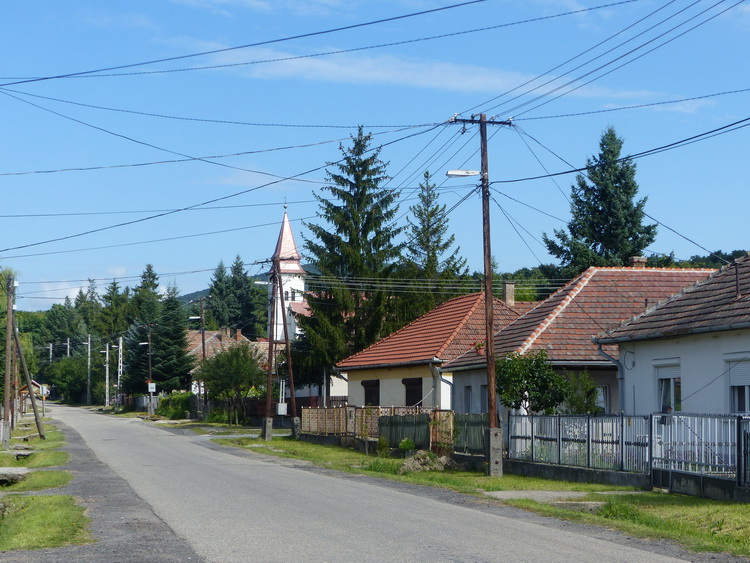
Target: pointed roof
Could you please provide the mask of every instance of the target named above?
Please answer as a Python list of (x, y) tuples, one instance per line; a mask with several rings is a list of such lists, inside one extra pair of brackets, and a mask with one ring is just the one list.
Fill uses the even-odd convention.
[[(716, 270), (706, 269), (644, 268), (609, 268), (591, 267), (525, 315), (502, 329), (495, 336), (495, 351), (498, 357), (511, 353), (524, 353), (528, 351), (545, 350), (549, 361), (558, 365), (587, 365), (607, 363), (597, 352), (597, 345), (592, 342), (592, 337), (606, 331), (687, 287), (706, 278)], [(454, 360), (443, 369), (473, 369), (483, 367), (487, 361), (472, 349)], [(603, 349), (612, 356), (617, 357), (617, 346), (609, 345)]]
[[(363, 369), (378, 367), (428, 364), (436, 358), (441, 361), (447, 361), (466, 351), (479, 341), (484, 340), (484, 293), (475, 293), (454, 298), (442, 304), (406, 326), (372, 345), (364, 350), (343, 360), (337, 364), (337, 368), (344, 370)], [(496, 329), (506, 325), (517, 318), (531, 307), (529, 303), (518, 303), (513, 307), (508, 306), (500, 300), (494, 299), (494, 322)]]
[(750, 327), (750, 254), (736, 260), (711, 276), (706, 280), (688, 287), (665, 302), (659, 304), (633, 319), (597, 338), (598, 342), (607, 343), (666, 338), (682, 335), (730, 330)]
[(273, 259), (279, 259), (280, 274), (306, 274), (301, 264), (301, 254), (298, 252), (286, 210), (285, 210), (281, 228), (275, 250), (273, 255)]

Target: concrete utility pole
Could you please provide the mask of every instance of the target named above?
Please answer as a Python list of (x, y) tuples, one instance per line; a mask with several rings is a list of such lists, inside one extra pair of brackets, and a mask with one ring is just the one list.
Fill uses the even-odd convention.
[(89, 333), (87, 336), (87, 380), (86, 403), (87, 405), (91, 405), (92, 401), (91, 378), (91, 336)]
[(272, 440), (273, 434), (272, 392), (274, 361), (275, 325), (276, 295), (277, 286), (276, 281), (276, 269), (272, 266), (271, 273), (271, 285), (272, 283), (269, 340), (268, 356), (267, 379), (265, 410), (266, 410), (262, 429), (262, 438), (267, 441)]
[(479, 124), (481, 147), (481, 181), (483, 225), (484, 281), (486, 354), (487, 364), (488, 425), (490, 438), (489, 443), (490, 475), (502, 476), (502, 431), (498, 428), (497, 419), (495, 357), (494, 336), (494, 321), (493, 276), (491, 260), (490, 215), (490, 188), (488, 172), (487, 124), (512, 126), (512, 121), (499, 121), (487, 120), (486, 114), (480, 114), (478, 120), (473, 115), (471, 119), (451, 118), (450, 122), (474, 124)]
[(6, 295), (7, 299), (6, 322), (6, 338), (4, 388), (2, 431), (4, 449), (8, 449), (10, 432), (10, 411), (11, 389), (12, 351), (12, 317), (13, 295), (13, 278), (12, 274), (8, 274), (6, 281)]

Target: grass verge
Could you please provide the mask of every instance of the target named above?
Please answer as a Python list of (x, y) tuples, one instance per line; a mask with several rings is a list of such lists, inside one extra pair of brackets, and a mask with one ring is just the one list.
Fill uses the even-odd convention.
[[(636, 492), (628, 488), (541, 479), (507, 474), (500, 478), (470, 471), (418, 472), (397, 475), (402, 460), (378, 457), (342, 447), (318, 445), (295, 440), (290, 437), (276, 437), (270, 442), (260, 439), (227, 437), (214, 439), (215, 443), (244, 448), (261, 453), (289, 458), (301, 459), (319, 466), (345, 472), (362, 474), (416, 484), (446, 488), (458, 492), (477, 495), (485, 492), (510, 490), (579, 491), (591, 493), (581, 500), (605, 502), (603, 508), (595, 513), (580, 512), (526, 499), (508, 500), (504, 503), (552, 517), (614, 529), (642, 538), (671, 540), (691, 550), (705, 552), (727, 552), (736, 556), (750, 556), (750, 511), (746, 505), (664, 493)], [(632, 494), (605, 494), (629, 490)]]
[(84, 509), (76, 505), (74, 499), (69, 496), (40, 496), (30, 497), (15, 495), (9, 495), (0, 500), (0, 551), (49, 548), (72, 544), (79, 544), (89, 541), (86, 529), (87, 519), (84, 514)]
[[(0, 551), (40, 549), (83, 543), (90, 541), (84, 507), (77, 506), (73, 497), (65, 495), (42, 495), (26, 496), (18, 493), (59, 488), (68, 484), (73, 477), (69, 472), (60, 470), (39, 470), (31, 472), (25, 480), (0, 488), (1, 493), (13, 493), (0, 497)], [(12, 454), (4, 454), (0, 459), (3, 466), (33, 468), (58, 467), (67, 463), (70, 458), (69, 453), (57, 449), (64, 445), (64, 435), (49, 424), (44, 425), (46, 440), (31, 438), (28, 442), (34, 452), (29, 457), (16, 460)], [(28, 435), (29, 431), (26, 427), (15, 435)]]

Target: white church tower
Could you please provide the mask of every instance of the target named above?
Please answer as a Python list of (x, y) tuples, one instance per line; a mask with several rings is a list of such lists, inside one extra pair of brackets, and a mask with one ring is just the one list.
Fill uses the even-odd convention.
[[(284, 216), (276, 247), (272, 258), (274, 262), (278, 259), (280, 274), (280, 284), (281, 292), (277, 294), (273, 305), (276, 309), (274, 314), (275, 320), (272, 330), (270, 326), (271, 310), (269, 306), (269, 338), (273, 333), (275, 341), (284, 341), (283, 314), (287, 320), (287, 325), (290, 341), (296, 338), (298, 331), (292, 311), (303, 314), (307, 308), (304, 300), (305, 280), (305, 272), (301, 264), (301, 256), (297, 248), (291, 228), (285, 206)], [(273, 285), (269, 283), (268, 288), (269, 305), (272, 299)], [(282, 311), (281, 298), (283, 294), (284, 310)]]

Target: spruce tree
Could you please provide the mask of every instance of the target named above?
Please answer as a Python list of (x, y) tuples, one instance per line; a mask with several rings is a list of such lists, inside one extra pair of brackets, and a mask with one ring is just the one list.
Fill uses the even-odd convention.
[(636, 165), (628, 158), (619, 160), (624, 140), (618, 137), (613, 127), (609, 127), (603, 134), (599, 143), (600, 151), (598, 156), (587, 160), (587, 172), (577, 176), (571, 195), (571, 218), (566, 231), (555, 229), (555, 240), (544, 234), (543, 239), (550, 254), (561, 260), (564, 274), (569, 277), (574, 276), (591, 266), (621, 266), (627, 264), (630, 257), (641, 255), (644, 249), (654, 241), (656, 236), (656, 225), (643, 225), (644, 209), (647, 198), (633, 201), (639, 189), (635, 177)]
[(229, 328), (233, 319), (237, 319), (239, 306), (232, 293), (231, 280), (223, 261), (220, 261), (214, 273), (209, 286), (209, 294), (206, 300), (206, 308), (209, 315), (214, 324), (219, 328)]
[(182, 389), (186, 390), (190, 388), (190, 371), (194, 365), (193, 358), (188, 354), (187, 343), (186, 314), (178, 298), (178, 292), (176, 286), (170, 286), (167, 291), (162, 301), (159, 321), (152, 331), (152, 378), (157, 384), (158, 391), (170, 391), (176, 389)]
[(455, 241), (455, 235), (448, 236), (448, 220), (445, 205), (440, 205), (436, 184), (432, 183), (430, 174), (427, 170), (424, 174), (424, 180), (420, 185), (419, 202), (409, 208), (413, 218), (407, 218), (409, 239), (406, 244), (406, 266), (402, 272), (409, 278), (416, 279), (414, 292), (407, 294), (403, 301), (402, 316), (404, 323), (409, 322), (431, 310), (441, 303), (457, 294), (456, 289), (445, 289), (446, 285), (440, 282), (453, 281), (451, 287), (456, 287), (455, 283), (457, 278), (468, 275), (466, 260), (459, 255), (460, 247), (449, 252)]
[(384, 284), (393, 271), (402, 247), (393, 242), (402, 229), (395, 225), (394, 218), (398, 208), (396, 204), (397, 192), (382, 188), (386, 178), (386, 164), (379, 159), (380, 149), (370, 149), (371, 136), (360, 127), (349, 148), (340, 145), (343, 158), (335, 163), (329, 163), (328, 184), (322, 189), (330, 194), (329, 198), (315, 194), (319, 207), (320, 224), (305, 224), (312, 236), (305, 240), (305, 248), (321, 275), (333, 279), (332, 283), (324, 282), (312, 289), (310, 300), (311, 316), (299, 318), (311, 355), (311, 363), (319, 367), (330, 366), (351, 354), (361, 350), (386, 335), (393, 313), (393, 303)]

